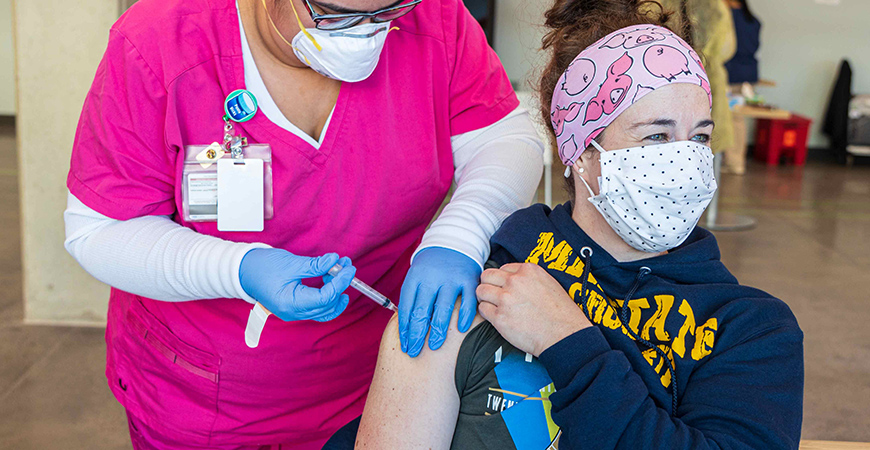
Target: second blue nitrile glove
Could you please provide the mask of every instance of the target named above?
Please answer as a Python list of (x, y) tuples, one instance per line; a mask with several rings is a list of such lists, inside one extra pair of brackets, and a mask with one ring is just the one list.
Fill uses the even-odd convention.
[[(269, 248), (251, 250), (243, 257), (239, 271), (241, 284), (246, 293), (255, 299), (276, 316), (285, 321), (302, 320), (313, 320), (323, 322), (334, 319), (343, 312), (349, 301), (348, 295), (342, 294), (349, 286), (356, 272), (349, 258), (340, 258), (335, 252), (313, 258), (294, 255), (286, 250)], [(343, 268), (338, 274), (327, 281), (322, 288), (318, 289), (306, 286), (301, 283), (302, 279), (325, 276), (336, 263), (340, 264)]]
[(429, 347), (436, 351), (444, 342), (457, 297), (462, 295), (458, 324), (459, 331), (464, 332), (469, 329), (474, 319), (477, 309), (476, 291), (482, 271), (478, 263), (469, 257), (457, 251), (440, 247), (431, 247), (420, 251), (415, 257), (402, 287), (399, 305), (399, 333), (402, 351), (413, 357), (417, 356), (424, 346), (427, 333), (429, 333)]

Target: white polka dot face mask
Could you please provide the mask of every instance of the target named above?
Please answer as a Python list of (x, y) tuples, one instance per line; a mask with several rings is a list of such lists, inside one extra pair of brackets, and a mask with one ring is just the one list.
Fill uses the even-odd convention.
[(583, 180), (591, 196), (589, 200), (604, 217), (615, 232), (627, 243), (637, 250), (648, 252), (661, 252), (677, 247), (685, 241), (711, 200), (717, 187), (713, 169), (713, 154), (709, 147), (695, 142), (685, 141), (610, 151), (606, 151), (594, 140), (590, 142), (600, 151), (601, 176), (599, 180), (600, 193), (595, 196), (587, 182)]

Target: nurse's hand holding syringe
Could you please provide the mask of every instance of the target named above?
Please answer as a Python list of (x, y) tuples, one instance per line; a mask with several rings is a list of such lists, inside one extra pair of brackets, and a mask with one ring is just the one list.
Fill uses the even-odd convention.
[[(284, 321), (301, 320), (314, 320), (324, 322), (334, 319), (344, 311), (348, 302), (348, 296), (342, 293), (351, 285), (383, 306), (396, 311), (395, 306), (387, 298), (353, 277), (356, 271), (349, 258), (340, 258), (334, 253), (315, 258), (301, 257), (280, 249), (254, 249), (245, 254), (240, 267), (240, 282), (246, 293), (257, 301), (249, 316), (245, 337), (247, 345), (252, 348), (258, 345), (260, 335), (269, 315), (274, 314)], [(301, 283), (303, 279), (323, 276), (328, 274), (332, 277), (319, 289), (306, 286)]]

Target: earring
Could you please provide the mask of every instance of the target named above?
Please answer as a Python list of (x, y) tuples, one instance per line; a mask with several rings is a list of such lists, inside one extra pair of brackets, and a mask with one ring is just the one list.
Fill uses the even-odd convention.
[(578, 173), (585, 173), (585, 168), (582, 168), (582, 167), (578, 169)]

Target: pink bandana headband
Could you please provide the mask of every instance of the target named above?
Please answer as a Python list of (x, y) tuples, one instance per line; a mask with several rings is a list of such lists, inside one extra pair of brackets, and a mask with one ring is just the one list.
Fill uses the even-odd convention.
[(561, 160), (570, 167), (596, 137), (622, 113), (630, 106), (657, 88), (674, 83), (688, 83), (698, 85), (707, 91), (712, 106), (712, 95), (707, 75), (696, 52), (682, 39), (663, 27), (648, 25), (628, 27), (615, 31), (584, 50), (574, 59), (556, 85), (551, 105), (551, 119)]

